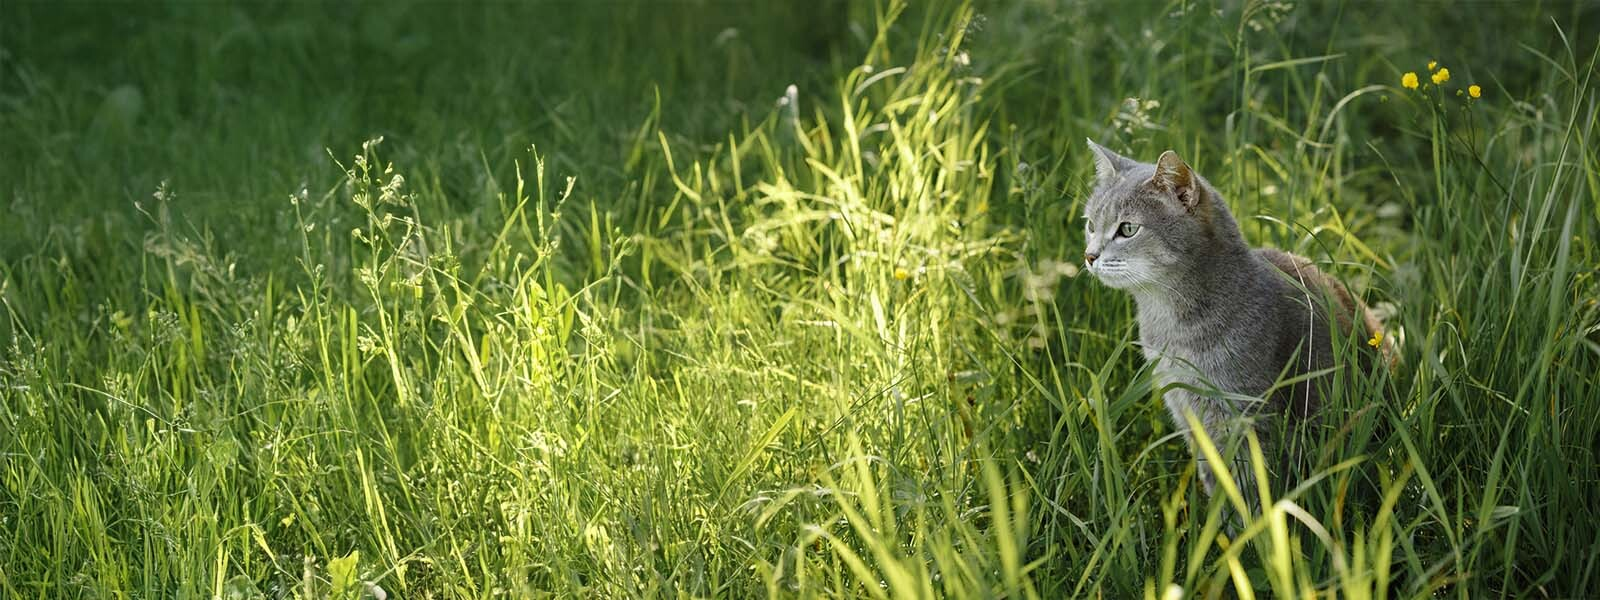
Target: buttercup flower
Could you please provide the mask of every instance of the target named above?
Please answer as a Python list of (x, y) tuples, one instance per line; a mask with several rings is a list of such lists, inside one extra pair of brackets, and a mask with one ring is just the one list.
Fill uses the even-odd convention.
[(1407, 72), (1402, 77), (1401, 82), (1403, 86), (1408, 89), (1417, 89), (1419, 84), (1417, 74), (1414, 72)]
[(902, 268), (896, 268), (893, 275), (895, 279), (900, 280), (905, 280), (909, 278), (910, 274), (906, 269)]
[(1367, 340), (1367, 344), (1372, 347), (1376, 348), (1380, 346), (1382, 342), (1383, 336), (1382, 330), (1375, 330), (1371, 339)]
[(1481, 86), (1474, 84), (1468, 87), (1468, 95), (1473, 98), (1481, 98)]
[(1431, 76), (1432, 82), (1436, 85), (1441, 84), (1448, 81), (1450, 77), (1450, 73), (1448, 68), (1441, 68)]
[(1437, 61), (1428, 61), (1427, 67), (1430, 72), (1434, 71), (1437, 67)]

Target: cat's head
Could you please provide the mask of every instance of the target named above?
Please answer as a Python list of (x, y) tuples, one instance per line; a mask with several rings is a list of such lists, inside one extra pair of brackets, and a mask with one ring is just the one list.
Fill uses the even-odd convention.
[(1201, 262), (1215, 258), (1219, 245), (1242, 245), (1236, 226), (1218, 194), (1173, 151), (1164, 152), (1154, 164), (1138, 162), (1101, 147), (1091, 140), (1087, 142), (1095, 161), (1096, 178), (1084, 212), (1086, 233), (1085, 266), (1098, 279), (1112, 288), (1157, 292), (1174, 289), (1172, 285), (1204, 266)]

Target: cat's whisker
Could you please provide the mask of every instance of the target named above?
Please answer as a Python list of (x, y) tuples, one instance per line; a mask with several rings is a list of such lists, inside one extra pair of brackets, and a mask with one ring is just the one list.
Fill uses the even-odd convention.
[(1147, 275), (1142, 277), (1134, 277), (1135, 281), (1140, 284), (1153, 284), (1161, 287), (1171, 292), (1175, 297), (1181, 297), (1181, 292), (1175, 287), (1161, 280), (1153, 275)]

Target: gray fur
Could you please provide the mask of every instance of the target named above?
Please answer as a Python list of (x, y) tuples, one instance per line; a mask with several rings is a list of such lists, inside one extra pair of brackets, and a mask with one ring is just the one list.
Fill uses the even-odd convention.
[[(1097, 165), (1096, 183), (1086, 205), (1086, 268), (1106, 285), (1131, 292), (1137, 305), (1140, 343), (1161, 384), (1183, 384), (1227, 394), (1203, 393), (1169, 386), (1163, 398), (1177, 428), (1188, 431), (1186, 413), (1192, 412), (1219, 449), (1254, 425), (1265, 444), (1270, 444), (1271, 419), (1287, 419), (1291, 431), (1313, 418), (1320, 404), (1316, 379), (1270, 391), (1276, 382), (1334, 366), (1336, 358), (1328, 313), (1331, 306), (1340, 336), (1351, 336), (1351, 323), (1359, 321), (1368, 337), (1378, 325), (1341, 285), (1315, 268), (1308, 260), (1273, 249), (1251, 249), (1221, 195), (1170, 150), (1153, 165), (1128, 159), (1088, 141)], [(1235, 476), (1249, 500), (1251, 476), (1238, 470), (1248, 464), (1241, 460), (1232, 463)], [(1209, 495), (1216, 483), (1198, 452), (1201, 479)], [(1131, 238), (1117, 235), (1122, 222), (1140, 226)]]

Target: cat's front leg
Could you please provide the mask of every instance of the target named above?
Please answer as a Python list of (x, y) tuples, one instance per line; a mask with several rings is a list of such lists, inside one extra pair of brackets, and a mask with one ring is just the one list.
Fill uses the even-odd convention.
[(1216, 478), (1197, 442), (1192, 423), (1198, 422), (1205, 431), (1206, 436), (1215, 442), (1217, 431), (1206, 426), (1206, 422), (1215, 420), (1215, 415), (1210, 414), (1212, 410), (1205, 401), (1187, 390), (1174, 388), (1167, 391), (1163, 398), (1175, 428), (1183, 432), (1185, 441), (1197, 466), (1197, 475), (1207, 496), (1212, 494), (1216, 485)]
[(1249, 460), (1249, 454), (1243, 433), (1249, 426), (1248, 420), (1226, 403), (1215, 399), (1200, 397), (1186, 390), (1174, 389), (1166, 393), (1164, 399), (1176, 427), (1185, 433), (1185, 438), (1196, 462), (1197, 476), (1206, 495), (1210, 497), (1216, 492), (1219, 481), (1219, 474), (1202, 450), (1191, 426), (1190, 415), (1200, 424), (1205, 436), (1216, 450), (1226, 461), (1228, 472), (1246, 503), (1252, 506), (1258, 504), (1254, 472)]

